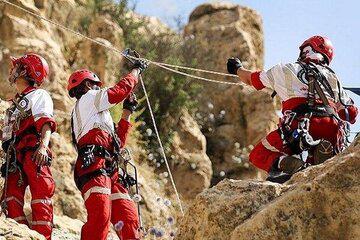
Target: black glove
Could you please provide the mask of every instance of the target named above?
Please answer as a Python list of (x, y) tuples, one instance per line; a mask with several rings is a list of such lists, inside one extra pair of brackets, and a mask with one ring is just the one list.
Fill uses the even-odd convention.
[(233, 58), (235, 57), (228, 59), (227, 65), (227, 69), (230, 74), (232, 74), (236, 75), (239, 68), (242, 68), (243, 66), (239, 58)]
[(140, 75), (148, 66), (148, 62), (144, 60), (135, 60), (134, 65), (133, 63), (132, 69), (139, 69), (140, 71)]
[[(142, 59), (138, 59), (136, 60), (132, 60), (134, 61), (130, 67), (131, 70), (135, 69), (139, 69), (140, 71), (140, 75), (148, 66), (149, 65), (147, 61)], [(139, 53), (135, 50), (127, 49), (126, 52), (127, 55), (137, 58), (141, 58), (140, 57)]]
[(132, 113), (135, 111), (138, 105), (138, 102), (135, 94), (133, 93), (131, 93), (125, 100), (123, 103), (123, 109), (127, 109), (128, 110)]

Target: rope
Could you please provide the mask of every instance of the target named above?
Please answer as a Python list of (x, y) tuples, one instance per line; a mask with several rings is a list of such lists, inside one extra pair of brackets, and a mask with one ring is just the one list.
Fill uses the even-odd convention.
[[(239, 77), (236, 75), (230, 74), (219, 72), (207, 70), (195, 68), (183, 66), (167, 64), (168, 63), (164, 63), (154, 62), (154, 61), (151, 63), (156, 64), (154, 63), (160, 64), (167, 67), (182, 69), (187, 70), (200, 72), (212, 74), (216, 75), (232, 77), (237, 78)], [(227, 82), (222, 82), (225, 83)]]
[(154, 128), (157, 139), (161, 149), (161, 153), (165, 161), (166, 167), (168, 171), (170, 180), (173, 187), (175, 191), (176, 197), (182, 214), (184, 217), (184, 213), (181, 201), (174, 181), (170, 167), (167, 159), (163, 145), (158, 131), (157, 126), (152, 109), (149, 99), (146, 89), (145, 85), (141, 76), (140, 74), (140, 82), (145, 95), (146, 100), (149, 110), (151, 118)]
[[(225, 82), (212, 79), (210, 79), (198, 76), (193, 75), (183, 72), (170, 68), (163, 64), (154, 62), (150, 62), (153, 64), (159, 67), (172, 72), (185, 76), (196, 79), (209, 82), (222, 84), (233, 85), (244, 86), (244, 84), (240, 82)], [(232, 76), (234, 76), (233, 74)]]
[[(216, 75), (236, 77), (238, 76), (230, 74), (201, 69), (199, 69), (183, 66), (173, 65), (154, 61), (144, 58), (139, 58), (142, 60), (144, 60), (159, 67), (169, 71), (189, 77), (195, 79), (215, 83), (231, 85), (246, 85), (240, 82), (237, 83), (220, 81), (212, 79), (197, 76), (179, 71), (171, 68), (175, 68), (188, 70), (214, 74)], [(122, 51), (112, 46), (110, 46), (100, 41), (87, 36), (79, 32), (65, 26), (55, 21), (46, 18), (42, 16), (24, 8), (16, 4), (12, 3), (7, 0), (0, 0), (5, 3), (29, 14), (33, 16), (43, 20), (49, 23), (54, 25), (59, 28), (70, 32), (75, 35), (79, 37), (84, 38), (105, 48), (115, 52), (125, 57), (125, 55)], [(130, 58), (135, 59), (139, 59), (131, 56)]]

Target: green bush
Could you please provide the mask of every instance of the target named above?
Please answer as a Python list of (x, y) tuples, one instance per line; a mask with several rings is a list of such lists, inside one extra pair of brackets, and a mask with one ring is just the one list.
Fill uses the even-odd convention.
[[(184, 39), (179, 33), (169, 30), (160, 33), (154, 34), (149, 27), (146, 19), (135, 18), (128, 12), (132, 10), (127, 0), (111, 1), (110, 6), (108, 1), (91, 0), (91, 8), (94, 14), (106, 14), (123, 29), (124, 35), (124, 40), (126, 47), (137, 50), (143, 57), (159, 62), (165, 62), (171, 64), (179, 65), (196, 66), (196, 60), (191, 56), (195, 56), (196, 46), (191, 39)], [(150, 66), (143, 74), (144, 81), (150, 98), (156, 121), (158, 125), (162, 139), (168, 150), (172, 139), (173, 133), (176, 129), (177, 122), (182, 110), (185, 108), (191, 112), (196, 104), (196, 97), (200, 86), (183, 76), (166, 71), (154, 66)], [(139, 129), (143, 134), (144, 138), (150, 146), (158, 146), (154, 133), (149, 134), (148, 128), (153, 129), (149, 112), (144, 99), (139, 106), (143, 110), (136, 120), (144, 122)], [(140, 85), (137, 92), (139, 98), (144, 98)], [(119, 118), (120, 111), (116, 110), (112, 114), (117, 118)]]

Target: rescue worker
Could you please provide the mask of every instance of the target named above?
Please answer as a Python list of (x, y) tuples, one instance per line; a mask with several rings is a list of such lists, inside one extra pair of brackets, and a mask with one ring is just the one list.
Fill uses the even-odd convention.
[[(6, 153), (6, 161), (1, 168), (2, 176), (5, 177), (5, 187), (2, 196), (2, 207), (8, 217), (13, 219), (19, 223), (25, 224), (29, 226), (34, 230), (45, 236), (46, 239), (51, 239), (53, 220), (53, 208), (51, 199), (54, 193), (55, 185), (50, 169), (51, 155), (51, 151), (49, 147), (51, 134), (56, 130), (56, 124), (53, 117), (53, 103), (49, 93), (42, 89), (38, 88), (45, 80), (49, 73), (49, 68), (45, 58), (33, 53), (29, 53), (19, 58), (11, 57), (12, 67), (9, 77), (9, 83), (15, 87), (17, 93), (12, 101), (12, 105), (6, 110), (2, 139), (2, 145), (3, 149)], [(32, 220), (29, 225), (23, 210), (24, 202), (24, 196), (27, 186), (30, 186), (30, 190), (32, 198), (31, 204), (32, 214)]]
[[(145, 62), (138, 60), (132, 66), (131, 72), (123, 78), (113, 87), (100, 89), (102, 82), (93, 72), (85, 69), (76, 71), (70, 76), (67, 88), (70, 96), (77, 99), (72, 115), (72, 122), (73, 140), (78, 152), (74, 175), (76, 184), (82, 194), (88, 214), (87, 221), (82, 228), (81, 239), (86, 240), (106, 240), (111, 222), (115, 227), (118, 236), (121, 240), (140, 239), (138, 213), (135, 204), (130, 197), (126, 188), (127, 184), (119, 173), (116, 160), (119, 149), (124, 146), (130, 127), (130, 115), (137, 103), (132, 99), (131, 94), (138, 81), (139, 75), (148, 67)], [(115, 130), (109, 108), (124, 101), (122, 117)]]
[[(256, 167), (269, 172), (268, 180), (282, 183), (288, 180), (293, 174), (309, 165), (321, 163), (335, 154), (341, 152), (346, 145), (346, 137), (349, 123), (354, 124), (359, 111), (343, 89), (338, 77), (329, 66), (334, 56), (334, 47), (328, 38), (320, 36), (313, 36), (306, 40), (300, 47), (300, 53), (297, 62), (276, 65), (267, 71), (251, 71), (244, 68), (239, 58), (229, 58), (227, 64), (228, 72), (239, 76), (240, 81), (252, 86), (257, 90), (268, 88), (276, 91), (282, 102), (282, 112), (283, 116), (280, 120), (278, 129), (270, 133), (259, 143), (255, 147), (250, 154), (249, 159)], [(303, 159), (307, 150), (308, 154), (307, 160)]]

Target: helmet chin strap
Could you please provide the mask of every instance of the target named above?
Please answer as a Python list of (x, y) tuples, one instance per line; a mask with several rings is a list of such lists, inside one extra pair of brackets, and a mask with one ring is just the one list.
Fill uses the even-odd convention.
[(97, 85), (93, 85), (92, 90), (100, 90), (101, 88)]
[(89, 90), (100, 90), (101, 88), (96, 84), (91, 84), (89, 81), (88, 83), (87, 81), (86, 86), (88, 89)]

